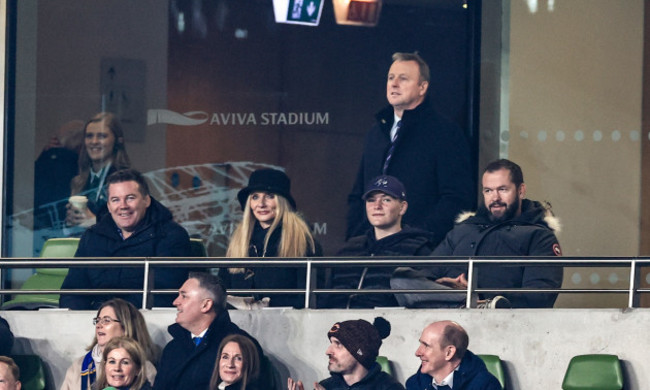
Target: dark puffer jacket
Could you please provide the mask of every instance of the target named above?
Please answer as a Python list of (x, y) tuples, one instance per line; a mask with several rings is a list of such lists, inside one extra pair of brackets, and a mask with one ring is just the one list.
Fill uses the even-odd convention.
[[(432, 256), (535, 256), (561, 256), (561, 250), (554, 232), (560, 229), (559, 221), (552, 215), (550, 209), (535, 201), (522, 199), (522, 215), (507, 221), (495, 223), (490, 221), (486, 210), (482, 208), (478, 213), (462, 221), (448, 234), (443, 242), (433, 251)], [(527, 266), (509, 267), (484, 265), (477, 268), (478, 288), (560, 288), (563, 277), (563, 268), (558, 266)], [(513, 307), (541, 308), (552, 307), (558, 294), (548, 293), (535, 294), (485, 294), (486, 298), (502, 295), (509, 299)], [(466, 267), (431, 267), (429, 270), (432, 280), (442, 276), (456, 277), (461, 273), (467, 273)]]
[[(257, 267), (245, 269), (244, 273), (227, 274), (223, 277), (229, 289), (294, 289), (305, 288), (306, 274), (305, 268), (296, 268)], [(269, 239), (266, 251), (264, 251), (264, 241), (267, 230), (263, 229), (260, 224), (256, 221), (250, 243), (249, 252), (249, 257), (262, 258), (272, 258), (277, 257), (282, 230), (282, 224), (274, 230)], [(269, 306), (278, 307), (288, 306), (298, 308), (304, 307), (304, 295), (275, 294), (269, 295), (271, 299)], [(322, 256), (322, 250), (319, 244), (315, 240), (315, 253), (309, 251), (305, 257)], [(263, 294), (256, 294), (255, 299), (263, 298)]]
[[(482, 360), (470, 351), (467, 350), (453, 378), (453, 390), (502, 390), (501, 386), (497, 378), (490, 374)], [(432, 379), (430, 375), (421, 373), (418, 368), (418, 372), (409, 378), (406, 383), (406, 390), (433, 390)]]
[[(123, 241), (118, 229), (110, 214), (104, 216), (99, 223), (89, 228), (82, 236), (75, 257), (83, 258), (100, 257), (189, 257), (191, 253), (189, 236), (185, 229), (173, 221), (171, 211), (151, 197), (151, 204), (133, 234)], [(70, 268), (61, 289), (87, 289), (91, 288), (108, 289), (143, 289), (144, 268), (114, 267), (88, 268)], [(187, 278), (188, 269), (175, 267), (156, 267), (154, 271), (154, 288), (159, 289), (178, 289)], [(113, 297), (112, 295), (71, 295), (61, 294), (60, 306), (77, 310), (97, 309), (105, 301)], [(170, 295), (155, 295), (154, 306), (170, 306), (175, 297)], [(137, 294), (119, 295), (139, 308), (142, 304), (142, 294)]]
[(382, 372), (380, 367), (376, 362), (371, 368), (366, 376), (360, 381), (349, 386), (344, 380), (341, 374), (335, 373), (331, 373), (331, 377), (319, 382), (327, 390), (404, 390), (404, 387), (391, 376), (384, 372)]
[[(403, 256), (428, 256), (433, 248), (431, 240), (432, 234), (423, 230), (404, 226), (403, 230), (379, 240), (375, 239), (374, 229), (370, 229), (365, 235), (352, 238), (346, 244), (336, 255), (341, 257), (364, 256), (386, 256), (390, 257)], [(390, 289), (390, 278), (396, 267), (368, 267), (364, 275), (365, 267), (334, 267), (332, 271), (331, 287), (338, 289), (357, 289), (363, 277), (362, 289)], [(356, 295), (350, 296), (337, 294), (324, 297), (322, 303), (323, 307), (336, 308), (346, 308), (349, 301), (351, 308), (371, 308), (376, 307), (399, 306), (393, 294), (374, 294)]]
[[(408, 198), (409, 207), (401, 222), (405, 224), (432, 232), (434, 245), (441, 241), (447, 232), (452, 229), (455, 216), (463, 210), (473, 210), (476, 203), (473, 174), (470, 162), (470, 151), (466, 137), (459, 127), (437, 115), (427, 99), (414, 109), (404, 111), (399, 137), (386, 174), (397, 177), (405, 186)], [(370, 226), (365, 215), (365, 206), (362, 196), (367, 182), (381, 174), (386, 154), (391, 145), (390, 130), (394, 121), (394, 109), (389, 105), (376, 115), (377, 122), (366, 136), (362, 159), (354, 185), (348, 197), (347, 229), (346, 239), (363, 234)]]

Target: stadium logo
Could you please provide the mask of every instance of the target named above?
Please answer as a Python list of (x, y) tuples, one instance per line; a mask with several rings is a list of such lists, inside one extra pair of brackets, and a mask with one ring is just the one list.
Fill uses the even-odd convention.
[(242, 113), (240, 112), (222, 113), (214, 113), (210, 114), (203, 111), (195, 111), (183, 113), (178, 113), (170, 110), (162, 109), (149, 109), (147, 115), (147, 125), (162, 124), (167, 124), (185, 126), (197, 126), (207, 123), (212, 126), (240, 126), (295, 125), (307, 126), (314, 125), (329, 125), (329, 112), (286, 112)]

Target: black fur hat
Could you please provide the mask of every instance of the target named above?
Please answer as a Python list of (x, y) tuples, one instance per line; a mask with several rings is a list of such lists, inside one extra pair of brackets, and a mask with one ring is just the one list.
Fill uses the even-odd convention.
[(242, 209), (242, 211), (245, 207), (247, 199), (250, 193), (258, 191), (263, 191), (275, 194), (280, 195), (287, 199), (294, 210), (296, 209), (296, 204), (290, 193), (290, 179), (285, 173), (279, 170), (267, 168), (254, 171), (250, 176), (248, 186), (240, 190), (237, 195), (239, 201)]

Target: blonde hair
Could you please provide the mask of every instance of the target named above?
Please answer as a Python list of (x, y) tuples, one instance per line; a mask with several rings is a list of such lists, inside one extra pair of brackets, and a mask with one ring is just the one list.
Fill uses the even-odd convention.
[[(276, 215), (265, 236), (263, 253), (266, 252), (269, 240), (274, 231), (281, 225), (281, 236), (278, 248), (277, 257), (305, 257), (309, 253), (315, 253), (315, 243), (310, 230), (308, 226), (299, 214), (293, 211), (287, 199), (275, 193), (277, 203), (276, 210)], [(232, 236), (227, 250), (226, 257), (233, 257), (238, 258), (249, 257), (249, 251), (250, 243), (256, 220), (251, 210), (250, 202), (252, 194), (250, 194), (247, 199), (243, 214), (243, 218), (241, 222), (235, 230)]]
[(135, 367), (137, 372), (131, 384), (129, 384), (129, 389), (134, 390), (138, 390), (142, 388), (147, 381), (146, 370), (146, 363), (147, 359), (143, 349), (137, 341), (129, 337), (123, 336), (111, 339), (106, 345), (103, 351), (102, 356), (101, 369), (99, 370), (97, 380), (94, 385), (93, 389), (103, 389), (110, 386), (107, 381), (106, 370), (106, 366), (108, 355), (110, 352), (116, 349), (122, 348), (127, 352)]
[[(108, 307), (113, 308), (117, 319), (124, 332), (124, 335), (133, 339), (139, 343), (149, 361), (156, 362), (157, 352), (152, 341), (145, 322), (144, 318), (137, 308), (131, 303), (120, 298), (114, 298), (103, 303), (97, 311), (98, 318), (103, 308)], [(91, 350), (97, 343), (97, 339), (95, 334), (93, 341), (87, 350)]]

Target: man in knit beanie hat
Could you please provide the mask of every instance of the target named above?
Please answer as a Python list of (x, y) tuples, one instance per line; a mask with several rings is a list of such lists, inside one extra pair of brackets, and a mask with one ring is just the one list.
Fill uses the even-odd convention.
[[(313, 385), (316, 390), (346, 390), (354, 385), (355, 390), (401, 390), (405, 388), (391, 376), (382, 371), (376, 360), (383, 339), (390, 334), (390, 323), (382, 317), (377, 317), (372, 324), (362, 319), (339, 322), (335, 323), (327, 334), (331, 344), (326, 350), (326, 354), (329, 358), (328, 370), (332, 376)], [(288, 390), (305, 390), (301, 381), (295, 381), (288, 378)]]

